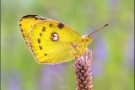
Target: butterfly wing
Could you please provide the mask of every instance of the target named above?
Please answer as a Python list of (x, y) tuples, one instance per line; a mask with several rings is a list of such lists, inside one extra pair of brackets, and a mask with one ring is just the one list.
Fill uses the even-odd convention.
[(35, 23), (31, 29), (31, 32), (29, 36), (29, 39), (31, 50), (35, 57), (38, 62), (43, 63), (53, 64), (58, 63), (65, 62), (70, 60), (74, 58), (75, 51), (72, 45), (74, 43), (80, 43), (82, 39), (81, 40), (81, 35), (79, 34), (75, 31), (69, 27), (63, 24), (56, 21), (50, 20), (45, 20), (43, 21), (42, 21)]
[(42, 20), (46, 20), (46, 18), (36, 15), (26, 15), (22, 17), (19, 22), (20, 29), (25, 42), (28, 47), (29, 47), (28, 41), (30, 30), (30, 29), (34, 23)]

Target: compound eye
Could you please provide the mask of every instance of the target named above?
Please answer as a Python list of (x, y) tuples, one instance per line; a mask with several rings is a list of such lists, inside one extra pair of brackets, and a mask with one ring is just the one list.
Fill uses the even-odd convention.
[(85, 40), (88, 44), (89, 43), (92, 41), (92, 37), (90, 37), (86, 36)]

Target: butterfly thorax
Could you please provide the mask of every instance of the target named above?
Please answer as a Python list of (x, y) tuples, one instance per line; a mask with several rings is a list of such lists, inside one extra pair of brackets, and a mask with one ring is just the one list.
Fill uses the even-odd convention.
[(92, 40), (92, 38), (87, 36), (82, 36), (82, 39), (80, 44), (72, 44), (73, 48), (74, 48), (76, 53), (74, 53), (78, 56), (81, 56), (85, 51), (87, 47), (87, 46)]

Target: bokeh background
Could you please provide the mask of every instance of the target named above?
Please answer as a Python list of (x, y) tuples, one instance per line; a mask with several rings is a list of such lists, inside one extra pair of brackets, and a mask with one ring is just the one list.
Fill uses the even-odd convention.
[(19, 19), (23, 16), (29, 14), (36, 14), (53, 19), (58, 21), (63, 22), (71, 27), (75, 30), (82, 35), (91, 33), (94, 30), (107, 23), (109, 23), (109, 26), (105, 28), (93, 35), (93, 39), (92, 43), (87, 46), (93, 51), (93, 61), (92, 66), (93, 80), (94, 90), (134, 90), (134, 16), (133, 8), (134, 6), (134, 1), (132, 0), (72, 0), (1, 0), (1, 10), (2, 14), (1, 19), (1, 36), (1, 51), (2, 49), (1, 56), (1, 65), (2, 63), (1, 70), (1, 90), (75, 90), (76, 84), (74, 70), (72, 67), (74, 60), (65, 63), (54, 65), (45, 65), (39, 64), (34, 60), (33, 56), (27, 48), (23, 40), (18, 24)]

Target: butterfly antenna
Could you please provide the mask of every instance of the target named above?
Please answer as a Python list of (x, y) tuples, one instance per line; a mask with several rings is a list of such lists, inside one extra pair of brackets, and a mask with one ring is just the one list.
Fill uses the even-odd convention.
[(105, 24), (105, 25), (95, 30), (90, 34), (87, 36), (89, 37), (96, 32), (109, 25), (110, 24)]

